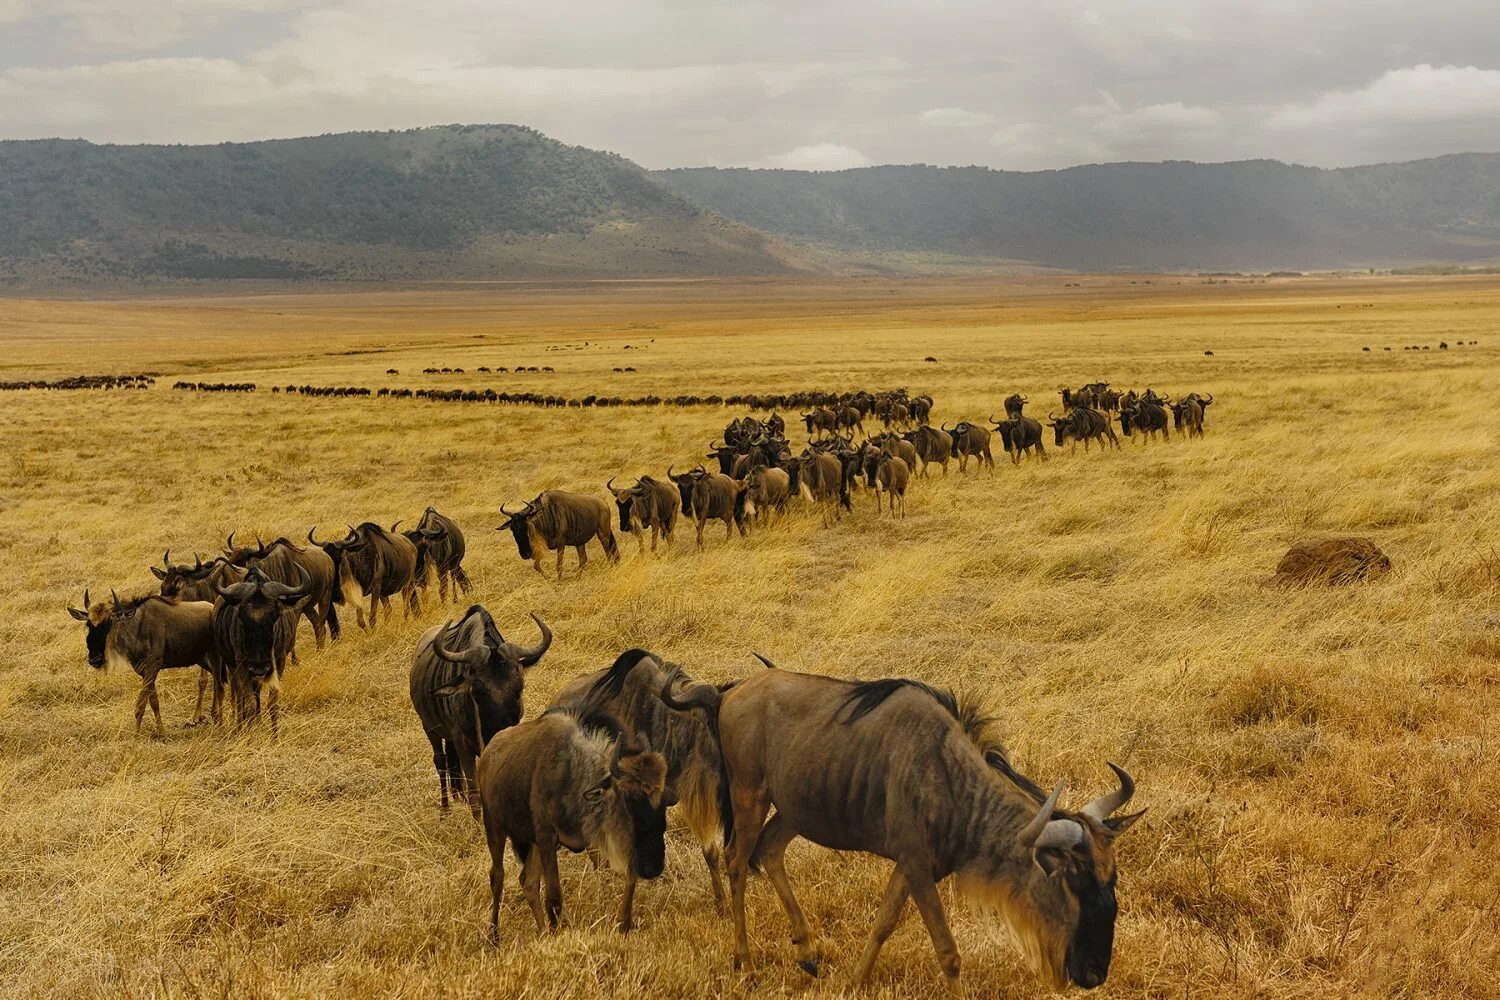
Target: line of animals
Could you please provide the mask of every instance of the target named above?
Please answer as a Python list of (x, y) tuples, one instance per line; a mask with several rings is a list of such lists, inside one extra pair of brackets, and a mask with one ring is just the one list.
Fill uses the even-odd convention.
[[(487, 366), (480, 366), (475, 369), (479, 373), (506, 373), (512, 371), (519, 373), (555, 372), (553, 366), (517, 366), (512, 369), (502, 366), (492, 368)], [(422, 370), (422, 374), (460, 374), (465, 373), (465, 369), (461, 367), (427, 367)], [(399, 369), (390, 368), (385, 373), (390, 375), (399, 374)]]
[[(1424, 351), (1432, 349), (1430, 345), (1408, 345), (1401, 348), (1402, 351)], [(1455, 346), (1473, 346), (1479, 343), (1477, 340), (1463, 341), (1455, 341)], [(1440, 341), (1437, 347), (1441, 350), (1448, 350), (1450, 345), (1445, 341)], [(1362, 352), (1371, 352), (1372, 349), (1368, 346), (1362, 347)], [(1393, 351), (1393, 347), (1386, 346), (1382, 349), (1388, 352)]]
[(254, 392), (257, 388), (255, 383), (196, 382), (178, 381), (172, 385), (173, 390), (207, 392)]
[(156, 373), (117, 375), (113, 374), (77, 375), (54, 380), (28, 380), (0, 381), (0, 390), (21, 390), (36, 389), (59, 390), (79, 390), (146, 389), (155, 385)]

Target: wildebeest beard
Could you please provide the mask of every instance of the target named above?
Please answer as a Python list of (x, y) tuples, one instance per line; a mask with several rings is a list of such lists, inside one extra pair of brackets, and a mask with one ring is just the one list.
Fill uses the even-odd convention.
[(653, 806), (648, 796), (632, 791), (624, 793), (623, 797), (633, 830), (631, 866), (635, 874), (642, 878), (653, 879), (659, 876), (664, 869), (664, 835), (666, 828), (666, 804)]
[(511, 518), (507, 525), (516, 542), (519, 554), (522, 559), (529, 560), (533, 558), (532, 546), (529, 529), (530, 516), (519, 516)]
[(270, 674), (274, 665), (274, 649), (276, 626), (281, 613), (280, 603), (258, 594), (248, 598), (239, 605), (239, 618), (244, 627), (240, 637), (239, 660), (246, 665), (252, 675), (263, 678)]

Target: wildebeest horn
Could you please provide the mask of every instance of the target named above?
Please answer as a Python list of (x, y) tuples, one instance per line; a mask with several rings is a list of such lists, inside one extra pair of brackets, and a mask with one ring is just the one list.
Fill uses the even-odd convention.
[(232, 552), (234, 548), (234, 538), (235, 532), (231, 531), (228, 536), (226, 542), (226, 552)]
[(523, 667), (531, 667), (538, 663), (550, 647), (553, 639), (553, 633), (543, 620), (534, 613), (529, 614), (542, 632), (542, 639), (537, 645), (529, 649), (516, 647), (517, 659)]
[(941, 422), (939, 428), (946, 432), (950, 431), (950, 429), (946, 427), (946, 422)]
[(1209, 393), (1206, 398), (1205, 403), (1211, 403), (1213, 400), (1213, 394)]
[(316, 528), (316, 524), (309, 529), (307, 535), (307, 539), (310, 544), (319, 545), (320, 543), (316, 542), (314, 535)]
[(776, 664), (767, 657), (757, 652), (752, 651), (752, 655), (756, 658), (766, 667), (772, 669), (778, 669)]
[(301, 565), (293, 563), (299, 578), (299, 584), (295, 587), (274, 581), (264, 585), (263, 590), (266, 595), (280, 600), (299, 599), (307, 595), (311, 587), (311, 578)]
[(439, 658), (452, 663), (467, 663), (465, 652), (454, 652), (445, 645), (446, 639), (458, 629), (458, 623), (449, 621), (433, 640), (432, 649)]
[(90, 598), (89, 589), (86, 587), (84, 597), (84, 609), (86, 610), (90, 608)]
[(392, 525), (389, 530), (391, 533), (395, 533), (399, 525), (405, 519), (397, 519)]
[(1060, 778), (1052, 792), (1039, 808), (1033, 820), (1017, 834), (1017, 840), (1023, 848), (1032, 848), (1045, 831), (1054, 810), (1064, 788), (1064, 781)]
[(167, 569), (171, 569), (170, 557), (170, 549), (164, 550), (163, 564)]
[(1114, 771), (1119, 782), (1119, 789), (1094, 799), (1079, 812), (1102, 823), (1130, 800), (1134, 792), (1135, 784), (1128, 772), (1109, 761), (1108, 766)]
[(612, 475), (608, 480), (606, 484), (606, 488), (612, 493), (616, 493), (613, 483), (614, 478)]
[(989, 422), (995, 424), (1001, 423), (995, 418), (994, 414), (989, 417)]
[(1019, 396), (1020, 400), (1022, 403), (1029, 402), (1029, 397), (1023, 395)]
[(114, 610), (117, 612), (121, 610), (122, 604), (115, 590), (111, 588), (111, 594)]
[(258, 532), (256, 532), (255, 536), (258, 552), (264, 553), (265, 545)]
[(211, 585), (214, 590), (220, 597), (230, 601), (239, 601), (249, 594), (254, 587), (254, 583), (248, 581), (235, 584), (228, 587), (223, 587), (215, 580)]

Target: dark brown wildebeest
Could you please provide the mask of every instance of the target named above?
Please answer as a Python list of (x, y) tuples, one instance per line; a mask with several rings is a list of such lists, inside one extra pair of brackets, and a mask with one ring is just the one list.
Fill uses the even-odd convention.
[(877, 405), (875, 412), (887, 430), (908, 425), (911, 421), (910, 409), (907, 403), (893, 399), (883, 399)]
[(929, 419), (934, 403), (933, 398), (929, 395), (921, 395), (908, 400), (907, 405), (911, 421), (919, 424), (925, 424)]
[(904, 438), (912, 443), (922, 462), (920, 473), (925, 478), (929, 466), (935, 463), (941, 465), (945, 477), (948, 472), (948, 464), (952, 458), (953, 444), (952, 436), (945, 431), (925, 425), (903, 434)]
[(770, 417), (765, 422), (763, 426), (768, 437), (784, 437), (785, 433), (785, 420), (773, 411)]
[(540, 717), (502, 731), (487, 744), (478, 763), (478, 788), (491, 864), (490, 939), (498, 944), (498, 914), (503, 891), (503, 858), (507, 839), (523, 865), (521, 883), (539, 930), (556, 929), (563, 908), (556, 853), (561, 845), (574, 852), (589, 851), (626, 877), (618, 919), (619, 930), (627, 933), (633, 925), (633, 899), (638, 879), (658, 878), (665, 866), (665, 811), (675, 800), (666, 782), (667, 761), (639, 736), (625, 734), (618, 722), (595, 710), (579, 716), (566, 709), (552, 709)]
[[(847, 486), (843, 474), (843, 465), (837, 456), (821, 451), (806, 449), (800, 455), (798, 461), (798, 476), (801, 490), (809, 501), (822, 503), (832, 507), (834, 520), (841, 519), (841, 505), (848, 500)], [(829, 519), (826, 506), (824, 512), (825, 525)]]
[(648, 651), (637, 648), (622, 653), (610, 668), (581, 676), (566, 685), (551, 705), (583, 711), (591, 707), (619, 720), (626, 731), (643, 734), (648, 744), (662, 753), (667, 763), (666, 783), (674, 792), (689, 830), (700, 845), (709, 874), (714, 901), (721, 915), (727, 912), (720, 869), (722, 840), (722, 766), (716, 734), (700, 712), (681, 712), (668, 708), (659, 697), (671, 665), (664, 663)]
[(985, 743), (977, 712), (959, 705), (951, 695), (910, 680), (892, 679), (862, 683), (773, 669), (751, 676), (725, 693), (703, 683), (679, 691), (673, 675), (662, 698), (678, 709), (702, 708), (716, 723), (730, 791), (733, 822), (729, 867), (736, 936), (735, 967), (747, 968), (750, 960), (744, 905), (747, 876), (753, 864), (766, 872), (789, 916), (800, 965), (815, 975), (821, 954), (791, 888), (784, 862), (785, 849), (798, 835), (837, 851), (864, 851), (891, 860), (895, 867), (855, 974), (856, 983), (867, 980), (882, 945), (897, 926), (908, 897), (915, 901), (950, 986), (956, 993), (960, 960), (936, 885), (954, 875), (960, 892), (992, 909), (1007, 922), (1036, 971), (1053, 986), (1095, 987), (1105, 981), (1111, 957), (1116, 913), (1114, 840), (1141, 815), (1112, 816), (1131, 798), (1135, 783), (1117, 767), (1119, 787), (1074, 812), (1060, 809), (1061, 781), (1049, 796), (1013, 769), (997, 746)]
[(858, 430), (862, 435), (864, 431), (862, 420), (864, 414), (857, 406), (842, 404), (835, 408), (835, 428), (839, 430)]
[(1195, 397), (1190, 396), (1171, 404), (1170, 408), (1172, 412), (1174, 425), (1179, 433), (1184, 433), (1188, 438), (1202, 437), (1203, 408)]
[(837, 425), (837, 415), (834, 410), (828, 407), (816, 407), (811, 412), (802, 414), (809, 437), (815, 437), (825, 433), (832, 433)]
[(693, 493), (697, 480), (707, 474), (701, 465), (683, 474), (675, 474), (673, 470), (674, 466), (669, 465), (667, 472), (667, 478), (677, 487), (681, 504), (681, 515), (688, 517), (693, 516)]
[(417, 549), (417, 564), (414, 571), (414, 577), (425, 585), (429, 573), (437, 579), (440, 601), (447, 601), (450, 591), (455, 602), (472, 590), (472, 584), (462, 566), (466, 551), (466, 542), (462, 531), (456, 522), (429, 506), (414, 530), (403, 533)]
[(227, 674), (236, 711), (236, 725), (244, 725), (260, 715), (263, 689), (274, 739), (278, 729), (281, 676), (294, 641), (298, 618), (298, 605), (311, 591), (305, 572), (299, 585), (294, 587), (271, 580), (254, 564), (240, 583), (214, 587), (219, 597), (213, 608), (212, 628), (215, 647)]
[(1152, 402), (1143, 397), (1132, 406), (1121, 409), (1119, 417), (1123, 433), (1128, 437), (1133, 437), (1136, 432), (1141, 432), (1143, 445), (1149, 442), (1150, 438), (1159, 432), (1164, 442), (1170, 440), (1170, 423), (1166, 406), (1159, 402)]
[(505, 640), (485, 607), (474, 604), (458, 621), (430, 628), (418, 639), (409, 676), (409, 695), (433, 750), (433, 761), (439, 777), (442, 809), (448, 808), (450, 794), (468, 800), (477, 821), (479, 817), (479, 800), (471, 794), (475, 786), (476, 762), (486, 743), (497, 733), (521, 721), (523, 707), (524, 671), (541, 661), (552, 643), (552, 632), (537, 615), (531, 616), (543, 634), (539, 644), (529, 649)]
[(553, 550), (557, 552), (556, 576), (561, 580), (565, 550), (569, 546), (574, 547), (578, 556), (580, 577), (587, 562), (586, 543), (597, 538), (610, 562), (619, 562), (619, 555), (606, 502), (598, 497), (549, 489), (530, 502), (519, 512), (511, 513), (503, 504), (500, 511), (508, 519), (495, 530), (511, 530), (521, 558), (531, 560), (537, 572), (542, 573), (541, 559), (544, 551)]
[(1059, 448), (1070, 439), (1073, 443), (1072, 451), (1076, 452), (1077, 442), (1082, 440), (1087, 453), (1091, 441), (1098, 440), (1102, 451), (1107, 443), (1112, 443), (1117, 450), (1121, 446), (1109, 420), (1099, 411), (1089, 407), (1077, 405), (1059, 420), (1049, 413), (1048, 425), (1055, 430), (1055, 446)]
[(785, 470), (761, 465), (752, 469), (747, 477), (748, 493), (746, 503), (747, 509), (753, 509), (763, 523), (769, 521), (771, 510), (784, 515), (791, 492), (790, 477)]
[(697, 546), (703, 548), (703, 531), (708, 520), (720, 520), (725, 524), (727, 542), (731, 537), (736, 527), (743, 537), (746, 533), (746, 521), (755, 511), (746, 509), (748, 482), (718, 473), (712, 473), (700, 477), (694, 485), (693, 507), (695, 512)]
[(951, 435), (952, 444), (950, 457), (958, 459), (960, 472), (966, 472), (967, 461), (972, 457), (976, 459), (976, 472), (987, 466), (993, 472), (994, 465), (991, 453), (991, 432), (982, 426), (961, 420), (951, 431), (945, 427), (941, 428)]
[(631, 487), (615, 488), (611, 477), (606, 486), (613, 496), (618, 509), (620, 530), (634, 535), (638, 543), (638, 551), (645, 552), (644, 531), (649, 527), (651, 535), (651, 551), (655, 553), (659, 535), (668, 545), (672, 544), (681, 501), (678, 489), (672, 482), (663, 482), (647, 475), (641, 477)]
[(86, 589), (83, 609), (67, 607), (70, 616), (86, 624), (86, 646), (89, 665), (96, 669), (129, 666), (142, 680), (135, 707), (135, 721), (138, 734), (147, 704), (153, 712), (158, 736), (165, 735), (155, 683), (158, 674), (163, 669), (197, 666), (201, 669), (194, 723), (203, 722), (203, 693), (207, 683), (213, 683), (212, 717), (220, 722), (223, 674), (213, 637), (213, 603), (200, 601), (181, 601), (156, 595), (138, 597), (122, 602), (112, 590), (110, 602), (91, 603)]
[[(1017, 419), (1022, 416), (1024, 405), (1029, 401), (1028, 397), (1018, 393), (1014, 393), (1003, 400), (1003, 408), (1008, 418)], [(995, 422), (992, 415), (991, 421)]]
[(901, 458), (887, 452), (881, 452), (876, 462), (876, 489), (877, 515), (880, 511), (880, 493), (885, 492), (892, 517), (896, 517), (898, 509), (900, 518), (904, 520), (904, 496), (909, 482), (910, 474), (909, 468)]
[[(234, 534), (230, 532), (223, 557), (232, 564), (245, 570), (252, 564), (259, 565), (263, 574), (271, 581), (288, 585), (297, 585), (299, 568), (311, 580), (308, 596), (298, 610), (301, 617), (305, 617), (313, 628), (316, 648), (323, 648), (326, 634), (338, 639), (340, 628), (335, 603), (335, 564), (331, 556), (317, 545), (299, 546), (282, 536), (266, 544), (257, 536), (256, 546), (234, 546)], [(205, 599), (213, 599), (210, 593)]]
[(1029, 452), (1045, 461), (1047, 457), (1043, 440), (1042, 423), (1036, 419), (1017, 415), (998, 422), (992, 414), (990, 420), (1001, 439), (1003, 448), (1010, 454), (1013, 464), (1019, 464), (1023, 453)]
[(212, 557), (206, 564), (196, 553), (194, 565), (171, 563), (169, 550), (164, 553), (163, 567), (150, 567), (152, 573), (162, 582), (159, 591), (161, 596), (184, 601), (205, 601), (212, 603), (216, 596), (213, 584), (226, 585), (241, 582), (246, 571), (221, 556)]
[[(399, 593), (402, 597), (404, 617), (421, 612), (415, 572), (417, 563), (417, 547), (407, 538), (368, 521), (349, 528), (349, 534), (339, 541), (319, 543), (314, 538), (315, 527), (309, 530), (308, 539), (328, 554), (335, 564), (338, 582), (335, 591), (335, 601), (355, 604), (357, 622), (361, 629), (373, 630), (377, 623), (377, 608), (391, 614), (390, 597)], [(368, 597), (369, 614), (368, 622), (359, 601)]]

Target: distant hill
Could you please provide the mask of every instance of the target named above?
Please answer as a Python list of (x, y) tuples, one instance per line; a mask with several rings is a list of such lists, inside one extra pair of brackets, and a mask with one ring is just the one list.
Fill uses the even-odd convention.
[(678, 193), (739, 222), (785, 239), (866, 251), (924, 252), (1026, 261), (1054, 267), (1088, 270), (1182, 268), (1215, 269), (1323, 268), (1480, 260), (1500, 257), (1500, 154), (1464, 154), (1406, 163), (1327, 170), (1263, 160), (1215, 164), (1181, 162), (1108, 164), (1026, 173), (974, 167), (883, 166), (832, 172), (703, 168), (660, 171), (655, 175)]
[(0, 141), (0, 279), (46, 281), (224, 278), (459, 279), (554, 276), (772, 274), (788, 269), (770, 239), (691, 204), (618, 155), (562, 144), (528, 128), (503, 125), (446, 127), (207, 146), (119, 146), (68, 140)]
[(886, 166), (827, 173), (711, 168), (648, 172), (616, 154), (565, 145), (524, 126), (476, 125), (203, 146), (99, 145), (77, 140), (0, 141), (0, 288), (24, 290), (50, 284), (179, 282), (201, 279), (477, 280), (518, 278), (695, 277), (1015, 265), (1090, 270), (1175, 268), (1225, 270), (1431, 265), (1500, 259), (1500, 154), (1469, 154), (1391, 165), (1325, 170), (1260, 161), (1204, 165), (1183, 162), (1110, 164), (1028, 173), (970, 167)]

